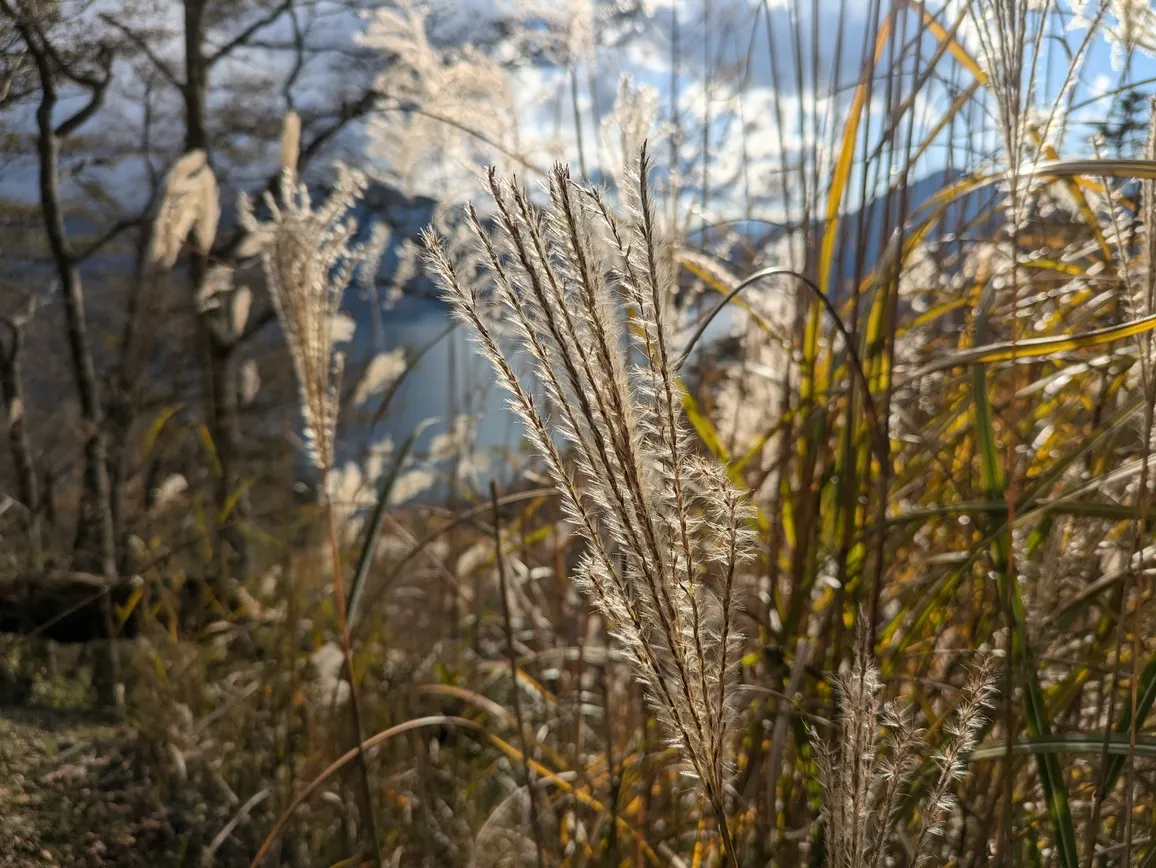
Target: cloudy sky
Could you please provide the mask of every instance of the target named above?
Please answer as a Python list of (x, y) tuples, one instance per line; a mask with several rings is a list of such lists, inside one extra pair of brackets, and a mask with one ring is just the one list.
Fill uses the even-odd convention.
[[(439, 45), (486, 40), (498, 23), (514, 14), (531, 23), (526, 41), (534, 44), (535, 24), (547, 23), (560, 35), (543, 54), (552, 61), (515, 64), (508, 87), (516, 106), (519, 149), (543, 166), (558, 155), (600, 177), (614, 157), (605, 150), (599, 128), (613, 109), (620, 76), (655, 90), (660, 113), (651, 135), (661, 143), (655, 158), (667, 160), (672, 117), (681, 131), (681, 184), (687, 203), (701, 206), (703, 149), (709, 154), (707, 210), (723, 217), (750, 212), (782, 220), (782, 166), (805, 160), (821, 189), (831, 172), (832, 152), (843, 137), (854, 88), (873, 49), (869, 47), (871, 3), (860, 0), (818, 0), (817, 4), (784, 0), (655, 0), (590, 4), (576, 0), (431, 0), (430, 37)], [(1142, 82), (1156, 74), (1150, 50), (1156, 45), (1156, 17), (1144, 0), (1115, 0), (1104, 15), (1102, 31), (1086, 47), (1071, 100), (1081, 107), (1051, 127), (1061, 154), (1086, 153), (1092, 125), (1104, 121), (1116, 103), (1111, 93), (1125, 81)], [(1036, 76), (1035, 114), (1042, 125), (1056, 101), (1072, 55), (1082, 47), (1087, 30), (1079, 21), (1096, 13), (1059, 0), (1049, 16)], [(942, 130), (912, 169), (914, 179), (996, 155), (995, 103), (981, 91), (972, 111), (972, 127), (988, 131), (965, 139), (962, 123)], [(877, 78), (868, 107), (872, 127), (859, 126), (873, 149), (886, 119), (887, 72), (897, 70), (900, 99), (909, 91), (917, 56), (924, 71), (938, 44), (930, 35), (914, 40), (919, 21), (915, 3), (897, 18), (908, 48), (897, 61), (889, 46), (873, 71)], [(913, 102), (915, 146), (934, 128), (960, 90), (972, 84), (971, 74), (949, 57), (939, 60), (931, 79)], [(957, 37), (970, 54), (983, 60), (981, 44), (960, 0), (931, 1), (926, 8), (947, 28), (963, 15)], [(802, 194), (798, 171), (791, 169), (792, 197), (797, 204)], [(368, 152), (389, 173), (389, 150)], [(629, 19), (613, 14), (628, 5), (642, 11)]]
[[(600, 128), (612, 112), (621, 76), (654, 90), (659, 111), (651, 135), (660, 169), (666, 169), (672, 118), (681, 131), (680, 182), (686, 204), (701, 207), (704, 146), (709, 156), (707, 211), (726, 217), (750, 213), (782, 220), (782, 166), (805, 160), (822, 184), (829, 175), (833, 148), (845, 132), (852, 90), (862, 74), (871, 0), (548, 0), (410, 0), (430, 12), (425, 36), (435, 52), (475, 43), (491, 46), (503, 22), (520, 19), (525, 25), (496, 55), (508, 73), (505, 85), (514, 113), (488, 129), (539, 167), (560, 156), (602, 178), (615, 158), (605, 147)], [(275, 156), (276, 126), (291, 99), (305, 116), (330, 109), (388, 67), (384, 54), (358, 37), (373, 25), (338, 0), (318, 0), (313, 12), (300, 22), (312, 51), (290, 92), (282, 86), (293, 70), (293, 53), (276, 49), (294, 37), (287, 18), (261, 32), (263, 46), (243, 52), (214, 68), (214, 116), (222, 126), (240, 125), (228, 151), (213, 155), (224, 185), (239, 189), (265, 178)], [(181, 146), (179, 102), (171, 88), (148, 78), (147, 63), (123, 64), (103, 112), (85, 129), (93, 159), (84, 166), (84, 179), (105, 183), (127, 208), (137, 207), (145, 167), (118, 158), (140, 138), (146, 92), (153, 114), (154, 171)], [(1086, 153), (1090, 125), (1107, 119), (1119, 83), (1155, 77), (1156, 16), (1144, 0), (1112, 0), (1102, 31), (1090, 44), (1073, 98), (1081, 107), (1068, 118), (1061, 154)], [(337, 155), (366, 165), (385, 179), (405, 184), (414, 193), (465, 195), (475, 169), (406, 171), (389, 147), (374, 147), (382, 127), (404, 141), (409, 133), (398, 112), (385, 112), (372, 125), (353, 128), (339, 144)], [(1072, 52), (1086, 35), (1071, 0), (1058, 0), (1040, 61), (1037, 104), (1042, 117), (1054, 103)], [(971, 75), (946, 57), (914, 103), (915, 141), (933, 127)], [(932, 174), (949, 163), (948, 132), (954, 133), (952, 162), (960, 164), (963, 141), (959, 127), (942, 131), (913, 169), (914, 178)], [(8, 197), (29, 199), (36, 195), (27, 159), (8, 159), (0, 171), (0, 183)], [(888, 54), (873, 70), (881, 79), (890, 69), (902, 70), (905, 93), (916, 53), (925, 67), (937, 44), (927, 35), (897, 63)], [(867, 110), (873, 126), (859, 129), (874, 148), (885, 119), (886, 81), (879, 80)], [(30, 132), (34, 104), (12, 107), (1, 121), (8, 131)], [(179, 59), (178, 4), (159, 4), (171, 18), (172, 44), (157, 41), (158, 54)], [(962, 0), (930, 0), (926, 8), (948, 27), (959, 16)], [(972, 21), (964, 20), (958, 38), (975, 56), (980, 53)], [(452, 132), (443, 123), (413, 129), (435, 140)], [(914, 4), (899, 19), (910, 38), (918, 20)], [(788, 193), (797, 204), (803, 177), (793, 167)], [(991, 135), (970, 142), (976, 153), (995, 149)], [(991, 114), (995, 103), (980, 99), (974, 112)], [(62, 116), (78, 104), (66, 97), (59, 109)], [(1133, 13), (1124, 28), (1117, 16), (1128, 9)], [(1131, 33), (1131, 45), (1112, 36)]]

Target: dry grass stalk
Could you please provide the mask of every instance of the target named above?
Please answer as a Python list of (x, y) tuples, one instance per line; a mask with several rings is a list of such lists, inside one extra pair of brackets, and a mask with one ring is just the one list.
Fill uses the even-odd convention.
[(543, 847), (543, 840), (534, 789), (534, 780), (530, 764), (530, 753), (520, 695), (516, 646), (510, 612), (510, 607), (501, 532), (501, 515), (497, 485), (491, 479), (490, 496), (494, 526), (493, 530), (495, 562), (499, 585), (503, 624), (506, 637), (506, 647), (511, 673), (512, 696), (521, 749), (522, 784), (525, 789), (536, 858), (537, 868), (543, 868), (546, 863)]
[[(734, 622), (736, 574), (752, 550), (748, 505), (719, 466), (694, 455), (684, 425), (670, 302), (675, 286), (668, 253), (660, 240), (648, 187), (648, 163), (645, 147), (630, 173), (629, 216), (616, 218), (596, 191), (580, 187), (560, 164), (550, 173), (548, 209), (536, 210), (525, 190), (490, 173), (488, 182), (498, 210), (492, 232), (471, 207), (468, 217), (495, 279), (494, 298), (484, 298), (460, 278), (437, 237), (426, 235), (430, 261), (457, 316), (476, 331), (478, 344), (494, 366), (560, 492), (572, 520), (587, 543), (578, 578), (629, 654), (669, 735), (691, 765), (714, 812), (731, 862), (737, 865), (726, 827), (723, 792), (728, 773), (726, 742), (731, 723), (739, 638)], [(492, 303), (500, 308), (532, 362), (546, 405), (519, 380), (491, 328), (485, 308)], [(559, 432), (573, 449), (574, 467), (565, 458), (554, 436)]]
[[(881, 685), (879, 671), (871, 655), (867, 631), (862, 628), (851, 669), (837, 678), (836, 689), (840, 705), (837, 739), (833, 744), (814, 736), (824, 800), (821, 814), (828, 868), (877, 868), (888, 863), (891, 840), (896, 833), (896, 812), (905, 789), (911, 784), (924, 759), (919, 749), (926, 743), (927, 732), (916, 724), (909, 709), (896, 705), (881, 707), (878, 696)], [(984, 710), (992, 704), (994, 680), (986, 667), (981, 666), (970, 675), (954, 717), (943, 725), (947, 740), (932, 758), (936, 772), (920, 805), (918, 830), (910, 849), (912, 866), (924, 865), (932, 859), (935, 840), (945, 832), (945, 819), (956, 806), (952, 788), (965, 774), (964, 759), (973, 748), (985, 719)]]
[(364, 747), (365, 735), (354, 669), (343, 573), (333, 501), (329, 488), (333, 476), (343, 357), (336, 349), (342, 294), (358, 267), (367, 259), (366, 248), (352, 244), (358, 225), (349, 212), (364, 192), (365, 177), (338, 164), (335, 184), (325, 204), (314, 210), (307, 186), (299, 180), (293, 165), (299, 133), (299, 119), (292, 112), (286, 119), (283, 132), (280, 204), (269, 194), (264, 199), (272, 220), (260, 223), (247, 197), (240, 197), (240, 222), (250, 233), (246, 248), (260, 253), (270, 294), (288, 345), (298, 383), (307, 454), (321, 476), (320, 494), (323, 498), (334, 581), (334, 601), (350, 693), (350, 705), (362, 775), (362, 809), (374, 860), (380, 860), (381, 846), (375, 818), (369, 763)]

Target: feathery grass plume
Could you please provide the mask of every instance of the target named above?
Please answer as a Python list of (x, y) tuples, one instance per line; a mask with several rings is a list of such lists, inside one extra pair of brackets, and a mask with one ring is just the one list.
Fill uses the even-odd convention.
[(393, 385), (407, 369), (407, 365), (404, 348), (399, 347), (389, 351), (379, 353), (371, 360), (356, 388), (352, 400), (354, 406), (362, 406), (373, 396), (383, 393)]
[[(1156, 181), (1146, 180), (1141, 183), (1141, 219), (1143, 224), (1145, 244), (1146, 278), (1142, 283), (1144, 295), (1137, 307), (1136, 313), (1140, 315), (1149, 315), (1156, 310)], [(1149, 124), (1147, 140), (1145, 144), (1144, 157), (1148, 160), (1156, 160), (1156, 98), (1149, 100)]]
[(442, 461), (461, 456), (475, 438), (477, 425), (479, 417), (466, 414), (460, 414), (447, 421), (446, 430), (435, 435), (429, 446), (429, 459), (434, 462)]
[[(1039, 46), (1039, 36), (1033, 42), (1028, 22), (1030, 6), (1026, 0), (971, 0), (967, 7), (980, 50), (979, 59), (991, 82), (991, 88), (997, 104), (997, 118), (1010, 181), (1014, 184), (1015, 174), (1021, 166), (1029, 107), (1035, 83), (1034, 77), (1025, 82), (1025, 51), (1031, 46)], [(1013, 225), (1019, 225), (1021, 214), (1010, 214)], [(1010, 206), (1014, 208), (1021, 203), (1013, 201)], [(1034, 63), (1030, 69), (1034, 75)]]
[(261, 382), (259, 367), (255, 359), (248, 359), (240, 366), (239, 374), (238, 394), (241, 406), (246, 407), (252, 406), (260, 390)]
[(625, 186), (625, 180), (621, 170), (629, 164), (651, 132), (658, 114), (658, 92), (649, 86), (636, 86), (627, 74), (620, 77), (615, 104), (611, 111), (602, 121), (601, 133), (604, 145), (609, 155), (607, 169), (619, 190)]
[(203, 314), (220, 309), (222, 303), (230, 298), (234, 290), (234, 282), (235, 272), (231, 266), (215, 264), (209, 266), (203, 279), (195, 299), (195, 306), (198, 313)]
[(389, 246), (392, 235), (389, 225), (383, 222), (379, 222), (374, 224), (364, 248), (364, 255), (358, 271), (358, 281), (363, 292), (372, 300), (375, 306), (379, 304), (377, 294), (377, 273), (386, 250)]
[[(920, 749), (926, 743), (927, 733), (915, 723), (910, 710), (898, 705), (881, 707), (877, 696), (881, 685), (879, 671), (871, 655), (868, 633), (861, 625), (852, 667), (835, 680), (840, 709), (835, 743), (826, 742), (812, 731), (823, 794), (822, 818), (827, 867), (832, 868), (876, 868), (889, 862), (889, 846), (896, 831), (895, 810), (923, 760)], [(943, 833), (945, 818), (956, 805), (951, 789), (965, 775), (964, 757), (974, 748), (977, 735), (984, 722), (984, 709), (990, 706), (994, 690), (992, 674), (982, 665), (971, 673), (954, 716), (944, 725), (945, 744), (931, 757), (938, 772), (920, 806), (920, 824), (910, 852), (912, 866), (922, 865), (932, 857), (934, 840)]]
[(521, 35), (527, 42), (527, 53), (540, 54), (562, 64), (575, 64), (594, 59), (598, 43), (599, 11), (597, 5), (589, 0), (515, 0), (513, 7), (520, 19)]
[[(736, 575), (753, 550), (749, 507), (720, 466), (695, 456), (684, 424), (671, 303), (675, 283), (669, 253), (661, 242), (648, 189), (648, 163), (645, 146), (630, 175), (631, 211), (624, 219), (614, 215), (596, 191), (577, 186), (564, 166), (556, 165), (549, 178), (549, 206), (542, 212), (532, 205), (526, 190), (489, 172), (489, 186), (498, 210), (492, 232), (471, 206), (467, 217), (493, 273), (496, 300), (533, 365), (545, 404), (520, 381), (485, 316), (490, 300), (459, 276), (439, 239), (430, 231), (424, 236), (430, 263), (457, 317), (473, 328), (480, 350), (492, 363), (561, 494), (571, 518), (588, 543), (577, 577), (599, 611), (610, 620), (670, 737), (692, 767), (717, 818), (729, 858), (734, 861), (724, 818), (723, 789), (727, 777), (726, 740), (731, 722), (739, 639), (734, 621)], [(573, 449), (575, 468), (564, 458), (554, 433), (560, 433)]]
[(220, 216), (218, 185), (204, 150), (193, 150), (182, 156), (171, 168), (166, 178), (164, 196), (156, 217), (150, 242), (149, 259), (153, 265), (165, 269), (172, 268), (187, 238), (192, 234), (194, 242), (199, 249), (207, 252), (213, 244)]
[(939, 772), (922, 804), (920, 829), (913, 851), (912, 867), (917, 868), (931, 859), (933, 840), (945, 832), (944, 819), (957, 804), (951, 788), (966, 775), (965, 757), (975, 748), (977, 737), (986, 720), (985, 709), (992, 708), (995, 691), (993, 675), (985, 664), (972, 671), (964, 688), (962, 702), (944, 728), (947, 738), (946, 744), (933, 756)]
[(186, 477), (178, 473), (168, 475), (153, 492), (153, 498), (150, 510), (158, 511), (171, 504), (187, 491), (188, 485)]
[(375, 90), (390, 97), (383, 111), (372, 114), (368, 122), (370, 153), (382, 159), (392, 175), (406, 181), (416, 181), (414, 170), (422, 160), (434, 156), (460, 160), (475, 173), (477, 163), (472, 157), (483, 141), (495, 146), (498, 153), (511, 144), (511, 133), (517, 126), (506, 74), (496, 62), (471, 44), (452, 51), (433, 44), (428, 29), (432, 11), (428, 0), (401, 0), (392, 8), (382, 7), (362, 14), (366, 21), (365, 30), (354, 38), (358, 45), (379, 51), (387, 62), (375, 82)]
[(285, 121), (279, 203), (270, 192), (263, 199), (270, 216), (268, 223), (259, 220), (247, 195), (239, 198), (239, 221), (250, 234), (242, 246), (243, 255), (259, 252), (273, 304), (286, 340), (298, 383), (307, 455), (322, 477), (318, 492), (325, 509), (332, 566), (334, 600), (362, 779), (361, 807), (372, 853), (380, 854), (380, 840), (374, 815), (373, 790), (367, 754), (363, 744), (365, 735), (356, 685), (351, 639), (346, 614), (346, 600), (334, 503), (334, 486), (344, 482), (334, 470), (336, 425), (339, 409), (343, 357), (335, 345), (352, 334), (353, 322), (340, 312), (342, 295), (358, 268), (374, 255), (368, 245), (352, 243), (359, 226), (350, 211), (360, 200), (366, 188), (365, 176), (337, 162), (335, 179), (326, 202), (315, 208), (306, 185), (300, 180), (290, 161), (299, 134), (297, 121), (291, 117)]
[(251, 291), (246, 287), (242, 286), (237, 288), (232, 295), (229, 320), (231, 332), (234, 337), (239, 337), (243, 332), (248, 321), (251, 306), (252, 296)]
[(1138, 50), (1150, 56), (1156, 55), (1156, 10), (1152, 9), (1149, 0), (1110, 0), (1105, 4), (1111, 16), (1102, 22), (1099, 15), (1092, 15), (1099, 4), (1086, 0), (1081, 4), (1072, 3), (1075, 13), (1068, 25), (1068, 29), (1098, 29), (1111, 48), (1111, 64), (1115, 71), (1123, 71), (1129, 57)]
[(268, 223), (259, 221), (247, 196), (239, 197), (240, 222), (250, 233), (248, 249), (260, 251), (271, 298), (287, 341), (299, 386), (307, 454), (320, 472), (332, 469), (343, 355), (334, 348), (339, 338), (341, 297), (364, 253), (352, 240), (357, 228), (355, 219), (346, 215), (364, 194), (365, 176), (338, 163), (335, 182), (326, 202), (315, 210), (307, 188), (290, 168), (283, 169), (280, 187), (280, 204), (268, 193), (264, 200), (271, 217)]

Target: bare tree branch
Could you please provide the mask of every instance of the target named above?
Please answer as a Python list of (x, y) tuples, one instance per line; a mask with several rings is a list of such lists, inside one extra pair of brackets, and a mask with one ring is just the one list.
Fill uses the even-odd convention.
[[(112, 52), (102, 48), (100, 55), (100, 63), (103, 73), (103, 77), (87, 79), (85, 83), (90, 89), (90, 97), (88, 103), (74, 114), (56, 127), (55, 133), (58, 138), (65, 138), (84, 124), (99, 110), (103, 103), (111, 77)], [(44, 45), (50, 44), (45, 40)]]
[(65, 60), (48, 38), (35, 19), (29, 18), (26, 25), (33, 30), (40, 41), (43, 50), (57, 66), (63, 75), (76, 83), (93, 89), (107, 85), (107, 81), (111, 57), (106, 58), (107, 50), (103, 45), (100, 49), (98, 67), (101, 74), (90, 74), (79, 70), (72, 64)]
[(284, 14), (292, 8), (293, 0), (285, 0), (273, 9), (270, 13), (254, 22), (206, 58), (206, 65), (210, 68), (237, 48), (247, 44), (250, 39), (259, 31), (274, 23)]
[(183, 89), (183, 85), (169, 65), (152, 50), (145, 39), (107, 13), (102, 13), (100, 17), (105, 23), (124, 34), (135, 46), (141, 50), (165, 79), (179, 89)]
[(152, 208), (152, 201), (154, 197), (150, 197), (150, 201), (142, 213), (132, 217), (123, 218), (116, 221), (102, 234), (77, 251), (74, 255), (75, 262), (82, 262), (94, 255), (125, 232), (143, 225), (147, 220)]

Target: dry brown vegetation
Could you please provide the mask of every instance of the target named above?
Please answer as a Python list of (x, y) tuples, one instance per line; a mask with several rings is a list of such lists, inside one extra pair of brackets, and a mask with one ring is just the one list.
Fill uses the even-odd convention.
[[(513, 3), (463, 36), (443, 2), (367, 4), (357, 37), (337, 47), (323, 24), (364, 4), (308, 0), (91, 5), (0, 0), (0, 98), (12, 152), (36, 170), (36, 206), (11, 206), (0, 310), (0, 407), (7, 447), (0, 465), (0, 675), (0, 864), (520, 866), (1156, 866), (1150, 483), (1156, 409), (1156, 128), (1140, 68), (1156, 42), (1156, 15), (1145, 0), (910, 2)], [(433, 344), (359, 352), (351, 310), (364, 301), (378, 330), (400, 299), (423, 292), (443, 299), (519, 421), (503, 444), (486, 446), (453, 372), (444, 387), (451, 413), (392, 439), (381, 434)], [(622, 79), (614, 106), (598, 106), (595, 69), (661, 29), (669, 86), (660, 93)], [(385, 224), (373, 202), (400, 188), (439, 195), (422, 238)], [(529, 65), (558, 75), (555, 137), (522, 130)], [(125, 206), (100, 190), (106, 166), (139, 159), (147, 192)], [(342, 138), (361, 123), (369, 146)], [(109, 721), (75, 715), (94, 704)]]

